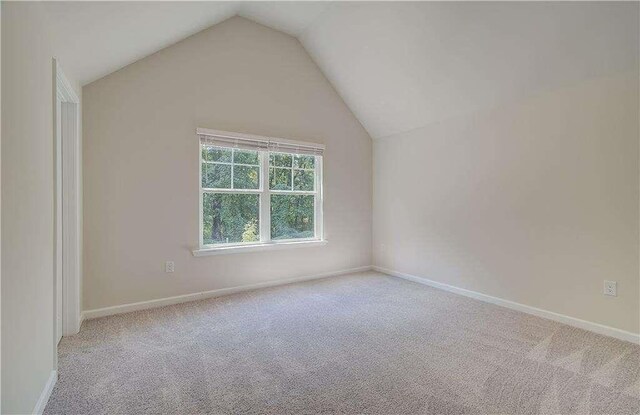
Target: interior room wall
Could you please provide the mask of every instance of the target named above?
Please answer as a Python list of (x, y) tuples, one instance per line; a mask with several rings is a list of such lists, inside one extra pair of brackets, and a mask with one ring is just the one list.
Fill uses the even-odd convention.
[[(326, 10), (303, 34), (300, 40), (374, 139), (374, 261), (378, 266), (635, 333), (639, 332), (638, 207), (638, 118), (639, 4), (635, 2), (353, 2)], [(604, 279), (618, 281), (618, 297), (603, 297)]]
[[(539, 93), (517, 101), (435, 123), (419, 129), (374, 141), (374, 256), (378, 266), (635, 333), (639, 333), (639, 199), (638, 164), (639, 139), (638, 74), (637, 70), (594, 78)], [(618, 281), (618, 297), (603, 296), (603, 280)]]
[[(217, 289), (357, 268), (371, 265), (372, 144), (371, 139), (296, 39), (240, 17), (234, 17), (83, 87), (84, 251), (84, 309), (88, 310)], [(198, 257), (193, 257), (191, 251), (198, 246), (198, 140), (194, 132), (200, 127), (324, 143), (326, 147), (324, 162), (324, 217), (327, 245), (319, 247)], [(175, 273), (164, 273), (164, 265), (167, 260), (175, 261)]]
[[(31, 413), (35, 406), (55, 366), (54, 345), (53, 289), (54, 275), (53, 240), (54, 223), (53, 104), (54, 90), (52, 60), (56, 50), (50, 42), (40, 4), (31, 2), (2, 2), (2, 109), (1, 190), (2, 206), (1, 215), (2, 261), (1, 265), (2, 371), (1, 377), (3, 413)], [(75, 90), (80, 91), (78, 85), (74, 83)]]

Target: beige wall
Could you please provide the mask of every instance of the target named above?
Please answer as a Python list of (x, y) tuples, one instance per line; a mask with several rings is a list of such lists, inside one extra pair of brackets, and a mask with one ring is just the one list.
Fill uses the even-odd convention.
[(1, 151), (2, 243), (1, 297), (2, 335), (2, 373), (1, 377), (3, 413), (31, 413), (55, 365), (54, 351), (53, 278), (53, 200), (54, 196), (53, 155), (53, 80), (52, 59), (55, 51), (49, 39), (39, 3), (2, 2), (2, 147)]
[[(638, 70), (631, 72), (595, 78), (547, 91), (516, 102), (435, 123), (423, 128), (374, 142), (374, 257), (378, 266), (414, 275), (635, 333), (639, 333), (639, 199), (638, 164), (639, 141)], [(618, 297), (606, 297), (602, 295), (604, 278), (618, 282)]]
[[(84, 158), (84, 310), (92, 309), (203, 291), (367, 266), (371, 263), (372, 144), (370, 138), (339, 97), (296, 39), (237, 16), (112, 74), (83, 88)], [(191, 251), (198, 243), (198, 141), (195, 135), (196, 126), (326, 143), (324, 171), (326, 246), (321, 247), (193, 258)], [(175, 273), (164, 273), (165, 260), (175, 260)]]

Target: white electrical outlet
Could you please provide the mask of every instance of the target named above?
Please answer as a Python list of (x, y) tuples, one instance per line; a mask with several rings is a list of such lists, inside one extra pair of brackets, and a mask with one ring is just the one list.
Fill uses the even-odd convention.
[(166, 261), (165, 266), (165, 272), (168, 273), (173, 273), (174, 271), (174, 262), (172, 261)]
[(618, 282), (605, 280), (604, 283), (604, 295), (611, 296), (617, 296), (617, 283)]

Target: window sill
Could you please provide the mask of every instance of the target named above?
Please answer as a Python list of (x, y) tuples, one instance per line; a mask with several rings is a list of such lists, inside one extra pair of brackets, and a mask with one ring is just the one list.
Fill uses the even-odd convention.
[(198, 257), (203, 256), (227, 254), (243, 253), (275, 250), (295, 248), (312, 247), (322, 246), (327, 244), (328, 240), (309, 240), (305, 241), (281, 242), (274, 242), (248, 245), (221, 247), (214, 247), (192, 250), (193, 256)]

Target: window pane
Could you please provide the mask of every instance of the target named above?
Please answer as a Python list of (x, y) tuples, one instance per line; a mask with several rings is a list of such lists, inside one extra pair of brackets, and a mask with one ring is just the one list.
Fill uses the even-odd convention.
[(271, 194), (271, 238), (275, 240), (282, 239), (289, 239), (310, 238), (314, 236), (314, 195), (281, 195)]
[(291, 169), (277, 168), (270, 168), (270, 175), (269, 182), (271, 190), (291, 190), (291, 179), (292, 171)]
[(292, 167), (292, 155), (290, 154), (276, 153), (270, 153), (270, 166), (287, 167)]
[(257, 165), (259, 164), (258, 151), (238, 150), (234, 150), (234, 163), (246, 164)]
[(259, 241), (259, 194), (219, 194), (203, 193), (203, 240), (204, 244), (251, 242)]
[(293, 186), (294, 190), (309, 191), (314, 191), (314, 170), (294, 170), (293, 177)]
[(307, 169), (313, 169), (315, 164), (315, 158), (314, 156), (302, 155), (295, 155), (294, 158), (294, 167), (297, 167)]
[(259, 189), (259, 167), (253, 167), (247, 166), (235, 165), (233, 166), (234, 172), (234, 189)]
[(230, 162), (232, 161), (232, 151), (233, 150), (219, 147), (209, 146), (203, 145), (202, 150), (202, 159), (207, 161)]
[(231, 165), (212, 163), (202, 163), (202, 188), (230, 188), (231, 184)]

